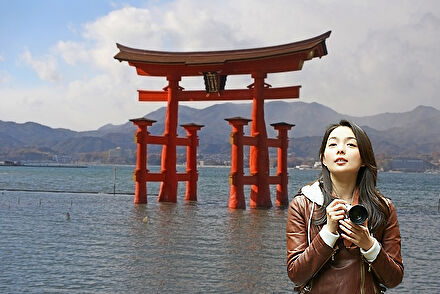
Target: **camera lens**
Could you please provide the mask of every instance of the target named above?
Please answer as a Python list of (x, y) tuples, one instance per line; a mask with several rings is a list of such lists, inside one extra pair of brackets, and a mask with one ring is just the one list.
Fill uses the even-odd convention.
[(350, 208), (349, 212), (348, 210), (348, 215), (351, 221), (356, 224), (359, 225), (363, 224), (368, 217), (368, 213), (365, 207), (359, 204)]

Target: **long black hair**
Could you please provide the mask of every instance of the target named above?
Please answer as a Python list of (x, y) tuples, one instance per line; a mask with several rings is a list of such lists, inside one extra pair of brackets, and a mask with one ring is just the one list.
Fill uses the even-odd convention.
[(322, 171), (318, 178), (319, 184), (324, 196), (324, 202), (320, 209), (320, 213), (318, 218), (314, 220), (314, 224), (319, 225), (326, 223), (326, 208), (334, 199), (332, 195), (333, 188), (329, 170), (322, 162), (330, 133), (339, 126), (349, 127), (353, 132), (356, 138), (360, 154), (362, 165), (358, 172), (356, 182), (356, 186), (359, 190), (359, 203), (365, 206), (369, 214), (368, 225), (370, 232), (375, 232), (380, 225), (385, 223), (389, 215), (389, 209), (384, 198), (376, 188), (377, 178), (377, 166), (371, 142), (365, 131), (356, 124), (346, 120), (341, 120), (339, 123), (328, 126), (323, 137), (319, 153), (322, 166)]

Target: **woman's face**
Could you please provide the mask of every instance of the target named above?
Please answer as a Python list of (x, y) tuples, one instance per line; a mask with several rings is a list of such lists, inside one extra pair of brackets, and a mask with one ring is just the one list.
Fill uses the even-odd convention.
[(357, 141), (353, 132), (349, 127), (339, 126), (332, 131), (328, 137), (322, 161), (325, 166), (327, 167), (331, 174), (337, 175), (340, 174), (357, 174), (362, 164), (360, 153), (358, 147)]

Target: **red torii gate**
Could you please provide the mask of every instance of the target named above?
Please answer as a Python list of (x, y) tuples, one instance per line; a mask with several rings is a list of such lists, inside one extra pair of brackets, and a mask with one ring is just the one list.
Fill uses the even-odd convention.
[[(200, 52), (167, 52), (136, 49), (117, 44), (119, 51), (114, 58), (120, 61), (127, 61), (130, 65), (135, 67), (138, 75), (167, 77), (168, 85), (161, 91), (139, 90), (139, 101), (162, 101), (167, 102), (166, 118), (163, 139), (156, 139), (163, 143), (162, 156), (161, 176), (155, 179), (162, 182), (159, 193), (159, 202), (176, 202), (178, 175), (176, 169), (176, 158), (178, 111), (178, 101), (206, 101), (253, 100), (251, 134), (256, 139), (250, 146), (250, 172), (253, 178), (251, 182), (251, 207), (255, 208), (259, 207), (264, 208), (271, 207), (269, 185), (271, 181), (269, 174), (269, 146), (264, 115), (264, 99), (282, 99), (299, 98), (299, 90), (301, 86), (296, 86), (273, 88), (264, 82), (268, 73), (275, 73), (301, 70), (304, 61), (317, 57), (321, 57), (327, 54), (325, 41), (330, 35), (330, 31), (317, 37), (297, 42), (282, 45), (252, 49)], [(142, 162), (147, 158), (140, 158), (139, 151), (145, 152), (140, 145), (146, 144), (147, 133), (146, 128), (153, 121), (132, 120), (140, 128), (141, 123), (145, 136), (138, 134), (138, 152), (137, 165), (135, 173), (136, 188), (135, 195), (135, 203), (146, 203), (146, 191), (145, 187), (147, 179), (146, 165)], [(225, 78), (229, 75), (242, 75), (250, 74), (254, 81), (247, 89), (224, 89)], [(183, 76), (201, 76), (205, 77), (206, 91), (186, 90), (179, 86), (179, 82)], [(287, 170), (284, 175), (279, 173), (280, 178), (287, 179)], [(241, 208), (237, 206), (231, 208)]]

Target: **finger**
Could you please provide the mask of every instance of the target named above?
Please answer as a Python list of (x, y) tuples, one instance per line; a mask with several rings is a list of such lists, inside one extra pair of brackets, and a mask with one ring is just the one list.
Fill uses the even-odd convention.
[(351, 241), (357, 246), (359, 246), (364, 239), (364, 242), (369, 235), (368, 230), (356, 230), (358, 229), (353, 226), (349, 226), (351, 225), (346, 221), (341, 221), (339, 227), (345, 236), (349, 237), (350, 241)]
[(360, 235), (361, 236), (360, 232), (359, 232), (355, 230), (354, 231), (352, 227), (348, 227), (342, 224), (343, 221), (341, 221), (339, 227), (339, 228), (349, 236), (352, 238), (354, 238), (358, 239)]
[(333, 210), (333, 212), (337, 211), (341, 213), (344, 213), (345, 214), (347, 210), (345, 205), (339, 204), (338, 205), (331, 207), (327, 207), (326, 211), (328, 212), (332, 212)]
[(332, 216), (331, 219), (335, 221), (340, 221), (344, 219), (346, 217), (343, 215), (334, 215), (336, 216)]
[(366, 226), (362, 225), (358, 225), (354, 223), (350, 220), (348, 219), (344, 219), (346, 220), (343, 220), (345, 226), (349, 228), (352, 231), (357, 233), (364, 232), (368, 232), (368, 228)]
[(348, 219), (344, 219), (343, 221), (343, 225), (350, 229), (352, 231), (356, 232), (360, 232), (365, 231), (366, 228), (363, 226), (362, 225), (358, 225), (354, 223), (350, 220)]
[(352, 238), (349, 236), (343, 233), (341, 233), (341, 237), (342, 237), (347, 240), (353, 243), (357, 246), (358, 246), (358, 241), (356, 239)]
[(341, 203), (336, 205), (335, 204), (334, 209), (341, 210), (345, 211), (343, 212), (347, 211), (347, 206), (345, 204), (341, 204)]
[(368, 232), (368, 217), (366, 220), (361, 226), (362, 227), (366, 229)]
[(338, 205), (342, 205), (344, 206), (348, 203), (345, 200), (337, 199), (333, 200), (329, 205), (329, 207), (332, 207)]
[(341, 209), (336, 209), (334, 210), (329, 210), (328, 213), (339, 214), (344, 214), (344, 215), (346, 214), (345, 210)]
[(345, 219), (341, 221), (341, 225), (342, 225), (347, 228), (351, 230), (353, 230), (353, 226), (351, 222), (351, 221), (348, 220), (347, 222), (347, 219)]
[(343, 220), (345, 217), (345, 213), (342, 211), (330, 211), (327, 215), (330, 219), (337, 220)]
[(329, 212), (333, 212), (337, 211), (346, 213), (345, 212), (346, 210), (345, 206), (338, 206), (340, 205), (332, 207), (327, 207), (326, 211)]
[(355, 235), (354, 234), (352, 231), (343, 225), (339, 225), (339, 227), (342, 231), (346, 233), (346, 235), (351, 236)]

